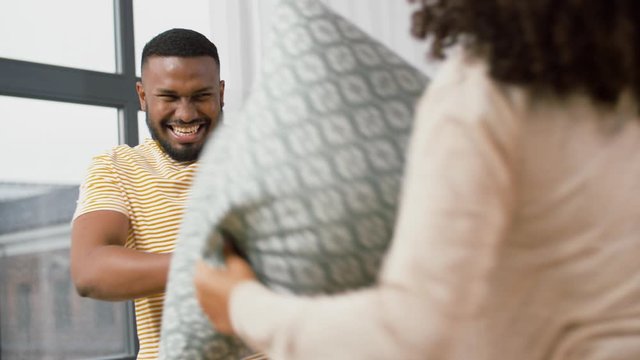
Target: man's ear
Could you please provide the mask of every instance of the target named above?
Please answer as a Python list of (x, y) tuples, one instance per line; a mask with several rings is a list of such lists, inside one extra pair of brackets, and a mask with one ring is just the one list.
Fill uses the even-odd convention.
[(224, 98), (225, 82), (224, 80), (220, 80), (220, 108), (222, 109), (224, 106)]
[(137, 92), (140, 105), (140, 109), (143, 111), (146, 111), (146, 94), (143, 87), (142, 83), (139, 81), (137, 82), (136, 83), (136, 92)]

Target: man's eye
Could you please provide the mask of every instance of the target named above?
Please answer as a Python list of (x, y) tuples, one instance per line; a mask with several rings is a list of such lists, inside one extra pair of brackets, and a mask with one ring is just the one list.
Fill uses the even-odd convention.
[(203, 94), (198, 94), (194, 96), (193, 97), (194, 100), (198, 101), (202, 101), (207, 100), (211, 98), (211, 94), (209, 93), (205, 93)]
[(178, 98), (177, 96), (164, 94), (165, 95), (159, 95), (159, 98), (165, 101), (174, 101)]

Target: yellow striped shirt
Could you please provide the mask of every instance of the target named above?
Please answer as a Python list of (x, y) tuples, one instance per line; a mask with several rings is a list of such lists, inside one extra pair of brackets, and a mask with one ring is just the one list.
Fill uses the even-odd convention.
[[(89, 212), (99, 210), (111, 210), (121, 212), (129, 218), (130, 226), (126, 247), (148, 252), (159, 253), (173, 252), (186, 201), (197, 163), (184, 163), (173, 160), (151, 139), (133, 148), (126, 145), (117, 146), (107, 153), (94, 157), (87, 176), (80, 188), (80, 194), (74, 218)], [(138, 359), (158, 359), (158, 349), (164, 292), (135, 300), (137, 331), (140, 347)]]

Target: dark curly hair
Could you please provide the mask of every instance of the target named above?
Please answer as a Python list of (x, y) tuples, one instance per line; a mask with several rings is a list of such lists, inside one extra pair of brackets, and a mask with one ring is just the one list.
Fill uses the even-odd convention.
[(416, 0), (422, 5), (412, 16), (412, 34), (420, 39), (433, 38), (430, 54), (441, 59), (446, 48), (458, 43), (475, 54), (485, 58), (489, 65), (490, 76), (498, 81), (546, 91), (550, 90), (559, 95), (563, 95), (573, 92), (584, 92), (597, 101), (608, 104), (614, 104), (622, 91), (631, 90), (636, 100), (640, 100), (640, 1), (634, 0)]
[(149, 57), (155, 56), (170, 57), (168, 56), (186, 57), (209, 56), (213, 58), (218, 66), (220, 66), (220, 60), (216, 46), (202, 34), (193, 30), (187, 29), (175, 28), (163, 32), (157, 35), (148, 42), (144, 47), (142, 53), (141, 66), (143, 67)]

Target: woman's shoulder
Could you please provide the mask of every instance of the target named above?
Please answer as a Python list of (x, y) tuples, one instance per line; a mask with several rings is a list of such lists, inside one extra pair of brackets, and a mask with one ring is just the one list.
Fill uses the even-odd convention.
[(424, 107), (428, 102), (430, 110), (439, 109), (447, 112), (454, 117), (471, 121), (477, 121), (485, 119), (508, 117), (519, 117), (521, 112), (525, 110), (530, 100), (526, 90), (519, 87), (510, 85), (494, 80), (490, 75), (488, 64), (480, 57), (472, 55), (462, 50), (458, 50), (449, 54), (423, 96), (420, 107)]

